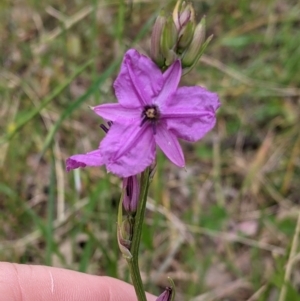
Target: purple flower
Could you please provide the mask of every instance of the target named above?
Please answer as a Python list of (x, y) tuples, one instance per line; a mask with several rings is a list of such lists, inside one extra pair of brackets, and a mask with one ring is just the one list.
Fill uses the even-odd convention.
[(95, 166), (106, 165), (107, 170), (122, 177), (127, 177), (140, 173), (154, 161), (156, 153), (156, 145), (158, 145), (168, 158), (179, 167), (184, 167), (185, 163), (184, 156), (178, 138), (193, 142), (200, 139), (215, 126), (216, 118), (215, 113), (219, 105), (218, 95), (198, 86), (188, 87), (178, 87), (182, 72), (180, 60), (176, 60), (164, 73), (147, 57), (131, 48), (125, 55), (122, 63), (120, 72), (114, 84), (115, 93), (119, 102), (100, 105), (93, 108), (96, 113), (105, 119), (113, 122), (106, 137), (102, 141), (97, 150), (84, 154), (72, 156), (67, 161), (67, 170), (87, 166)]

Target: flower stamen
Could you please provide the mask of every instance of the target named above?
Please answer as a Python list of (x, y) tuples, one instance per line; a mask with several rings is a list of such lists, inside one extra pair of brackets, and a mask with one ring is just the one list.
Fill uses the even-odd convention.
[(101, 125), (100, 123), (100, 127), (105, 133), (106, 135), (108, 132), (110, 127), (112, 126), (113, 122), (112, 121), (108, 121), (107, 123), (107, 127), (106, 125), (102, 123)]
[(102, 124), (100, 124), (100, 128), (107, 134), (109, 129), (106, 125)]

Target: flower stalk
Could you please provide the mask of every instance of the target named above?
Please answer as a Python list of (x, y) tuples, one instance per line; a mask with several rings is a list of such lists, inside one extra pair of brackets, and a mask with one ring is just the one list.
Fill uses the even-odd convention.
[[(130, 250), (124, 251), (122, 248), (121, 250), (128, 264), (131, 277), (132, 281), (138, 300), (139, 301), (147, 301), (140, 273), (138, 259), (140, 242), (141, 238), (143, 224), (144, 220), (146, 205), (151, 173), (149, 166), (141, 175), (140, 186), (140, 193), (137, 210), (135, 216), (134, 216), (132, 237), (131, 239)], [(122, 210), (122, 206), (121, 209), (119, 207), (119, 217), (120, 215), (120, 210)], [(125, 256), (130, 255), (131, 256)]]

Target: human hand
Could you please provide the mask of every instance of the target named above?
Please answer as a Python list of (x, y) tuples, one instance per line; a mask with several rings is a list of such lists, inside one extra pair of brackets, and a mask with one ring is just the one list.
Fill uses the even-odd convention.
[[(44, 266), (26, 265), (9, 263), (5, 262), (0, 262), (0, 301), (137, 301), (134, 289), (131, 285), (116, 279), (104, 276), (95, 276), (69, 270)], [(155, 301), (156, 297), (147, 293), (147, 301)]]

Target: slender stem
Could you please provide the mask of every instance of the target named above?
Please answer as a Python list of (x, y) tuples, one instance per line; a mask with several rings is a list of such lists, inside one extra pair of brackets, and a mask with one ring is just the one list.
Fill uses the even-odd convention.
[(142, 281), (139, 270), (138, 259), (133, 258), (130, 260), (131, 259), (127, 259), (129, 270), (134, 288), (138, 299), (138, 301), (147, 301)]
[(139, 269), (138, 260), (139, 249), (141, 237), (142, 229), (144, 219), (146, 204), (148, 191), (150, 180), (149, 182), (150, 174), (150, 170), (148, 167), (141, 175), (141, 185), (139, 201), (134, 223), (133, 234), (130, 251), (133, 257), (127, 260), (129, 267), (129, 269), (134, 287), (139, 301), (147, 301)]

